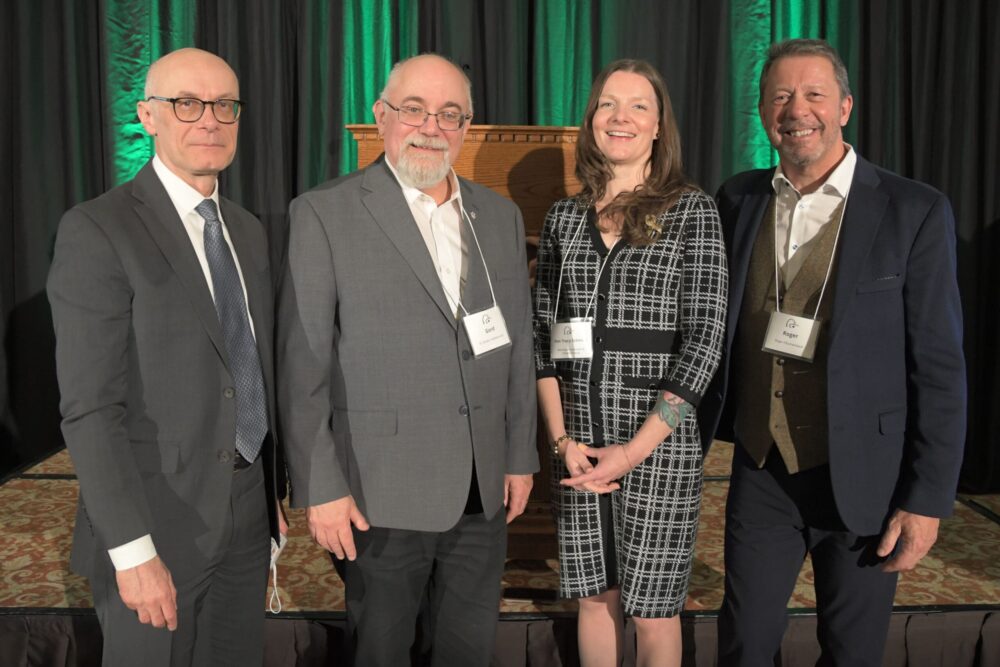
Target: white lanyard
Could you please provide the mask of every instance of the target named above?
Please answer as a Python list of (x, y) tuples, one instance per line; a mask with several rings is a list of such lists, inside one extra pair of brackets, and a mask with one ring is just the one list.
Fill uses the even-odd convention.
[[(474, 228), (468, 215), (460, 203), (460, 207), (463, 220), (468, 222), (468, 227), (473, 237), (484, 268), (492, 300), (492, 307), (496, 307), (496, 299), (488, 267)], [(466, 316), (471, 314), (463, 305), (461, 299), (457, 297), (441, 282), (442, 289), (451, 301), (453, 301)]]
[(463, 220), (467, 222), (474, 240), (484, 268), (491, 296), (492, 303), (490, 307), (471, 314), (465, 307), (461, 300), (450, 293), (442, 282), (442, 288), (447, 296), (454, 302), (464, 314), (462, 321), (471, 348), (476, 358), (498, 349), (511, 346), (511, 342), (501, 310), (498, 306), (488, 266), (474, 227), (464, 207), (460, 205)]
[[(619, 238), (612, 246), (602, 262), (596, 277), (594, 287), (582, 319), (587, 320), (595, 303), (599, 287), (600, 279), (614, 249), (620, 240)], [(557, 285), (557, 292), (552, 313), (552, 323), (555, 324), (558, 312), (558, 308), (561, 295), (561, 289), (565, 267), (565, 260), (560, 265), (559, 279)], [(567, 250), (576, 243), (586, 226), (586, 222), (587, 212), (585, 211), (582, 218), (581, 224), (573, 237), (567, 245)]]
[[(843, 224), (843, 220), (846, 209), (848, 198), (845, 194), (840, 213), (837, 231), (834, 241), (834, 246), (830, 258), (813, 317), (814, 320), (818, 318), (821, 303), (831, 275), (839, 239)], [(773, 216), (774, 238), (775, 276), (776, 299), (775, 306), (776, 312), (780, 313), (780, 287), (781, 283), (779, 266), (778, 223), (778, 202), (776, 197)], [(791, 236), (791, 224), (788, 224), (788, 235)]]
[[(591, 359), (593, 355), (593, 326), (590, 314), (596, 300), (601, 278), (613, 251), (619, 241), (616, 241), (608, 251), (602, 262), (596, 277), (592, 294), (582, 317), (571, 317), (561, 321), (557, 319), (559, 301), (561, 296), (561, 288), (565, 267), (565, 261), (561, 263), (556, 298), (549, 330), (550, 336), (550, 358), (554, 361), (565, 361), (581, 359)], [(578, 240), (586, 224), (586, 211), (580, 227), (566, 248), (568, 255), (569, 250)]]
[[(781, 284), (777, 224), (779, 203), (775, 200), (773, 221), (774, 229), (775, 286), (776, 293), (775, 311), (771, 313), (761, 350), (780, 356), (796, 359), (807, 362), (813, 362), (820, 329), (818, 316), (823, 297), (830, 278), (848, 199), (845, 195), (840, 214), (836, 236), (824, 280), (813, 317), (800, 316), (783, 313), (780, 308), (780, 290)], [(790, 224), (788, 234), (792, 234)]]

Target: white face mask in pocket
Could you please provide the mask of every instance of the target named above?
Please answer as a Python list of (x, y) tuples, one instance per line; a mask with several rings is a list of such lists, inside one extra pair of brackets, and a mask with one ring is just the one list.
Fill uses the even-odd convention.
[(276, 542), (273, 536), (270, 540), (271, 544), (270, 557), (270, 568), (273, 586), (271, 596), (268, 603), (268, 608), (271, 613), (277, 614), (281, 612), (282, 606), (278, 590), (277, 571), (277, 561), (282, 551), (285, 547), (288, 541), (286, 535), (280, 534), (280, 542)]

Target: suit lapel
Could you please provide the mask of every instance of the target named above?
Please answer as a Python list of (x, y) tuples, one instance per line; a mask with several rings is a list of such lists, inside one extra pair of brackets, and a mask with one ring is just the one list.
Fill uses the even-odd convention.
[(430, 297), (453, 327), (457, 327), (456, 319), (448, 303), (425, 242), (418, 229), (399, 185), (382, 160), (365, 170), (362, 187), (369, 192), (362, 197), (366, 208), (409, 266)]
[(228, 366), (228, 358), (217, 312), (205, 279), (204, 273), (181, 221), (177, 216), (176, 210), (154, 171), (150, 162), (133, 179), (133, 194), (140, 203), (134, 209), (186, 290), (194, 307), (219, 355)]
[(855, 293), (862, 268), (868, 256), (882, 220), (889, 198), (878, 190), (880, 181), (873, 167), (859, 156), (844, 213), (836, 259), (837, 263), (834, 280), (834, 300), (831, 318), (830, 337), (832, 341)]
[(732, 276), (730, 290), (731, 298), (728, 311), (728, 346), (732, 344), (742, 304), (753, 248), (772, 194), (770, 183), (771, 171), (763, 171), (761, 175), (761, 183), (740, 204), (737, 222), (733, 230), (730, 272)]
[[(470, 313), (480, 311), (493, 306), (493, 301), (487, 275), (487, 266), (492, 266), (489, 256), (489, 250), (492, 246), (489, 227), (474, 197), (465, 183), (459, 178), (463, 203), (469, 218), (463, 221), (463, 234), (467, 235), (468, 261), (466, 283), (462, 298), (463, 304)], [(476, 237), (468, 231), (470, 223)], [(482, 254), (479, 253), (482, 246)], [(479, 243), (477, 248), (477, 238)]]

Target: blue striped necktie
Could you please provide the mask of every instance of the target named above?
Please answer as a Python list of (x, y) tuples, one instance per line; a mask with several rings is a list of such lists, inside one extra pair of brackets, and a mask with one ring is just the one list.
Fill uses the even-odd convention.
[(212, 279), (215, 304), (223, 332), (236, 392), (236, 449), (247, 461), (253, 461), (259, 453), (268, 428), (268, 420), (264, 388), (258, 351), (250, 325), (243, 289), (232, 253), (224, 237), (215, 202), (207, 198), (194, 209), (205, 219), (204, 238), (205, 251)]

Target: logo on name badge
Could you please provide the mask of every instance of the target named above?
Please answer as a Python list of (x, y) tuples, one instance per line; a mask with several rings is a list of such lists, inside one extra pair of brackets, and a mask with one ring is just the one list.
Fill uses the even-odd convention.
[(569, 325), (565, 325), (567, 326), (564, 326), (563, 331), (562, 330), (563, 335), (571, 335), (573, 330), (571, 329), (573, 328)]
[(482, 318), (482, 321), (483, 325), (489, 325), (492, 321), (489, 315), (488, 314), (484, 314)]
[(795, 329), (798, 325), (795, 320), (796, 319), (791, 318), (786, 321), (786, 328), (791, 329)]

